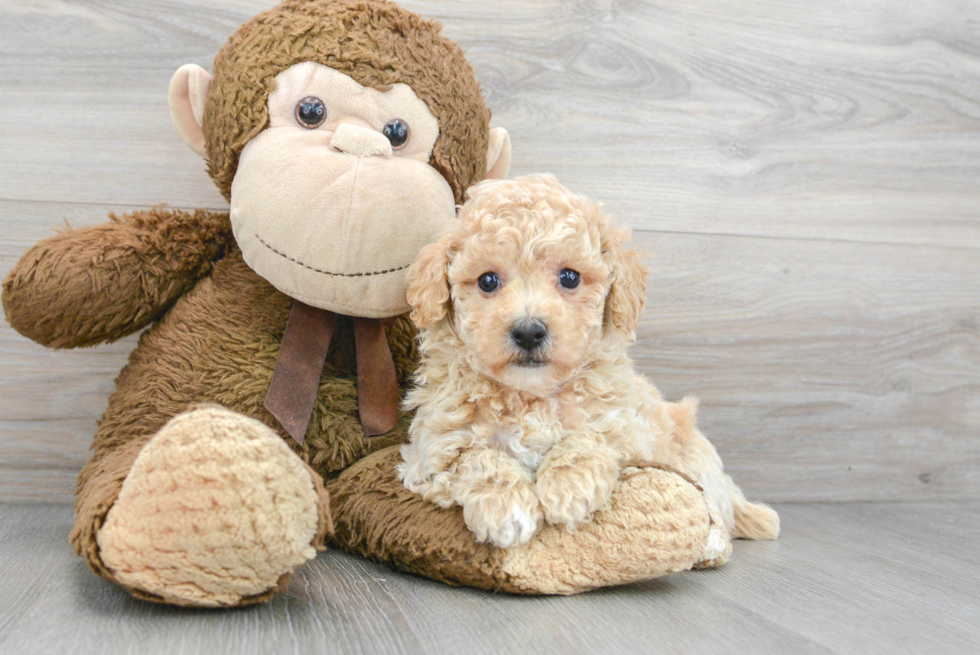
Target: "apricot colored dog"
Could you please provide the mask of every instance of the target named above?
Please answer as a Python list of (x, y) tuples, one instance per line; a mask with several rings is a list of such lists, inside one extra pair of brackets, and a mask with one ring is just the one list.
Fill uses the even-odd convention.
[(599, 204), (565, 190), (553, 176), (530, 176), (510, 181), (487, 181), (474, 186), (448, 234), (424, 249), (411, 270), (408, 297), (420, 335), (421, 363), (406, 403), (416, 411), (399, 472), (407, 488), (444, 507), (462, 506), (465, 522), (479, 540), (507, 547), (527, 542), (545, 521), (575, 529), (608, 503), (623, 466), (663, 466), (679, 471), (699, 484), (728, 535), (712, 534), (702, 562), (716, 565), (728, 556), (729, 537), (776, 538), (780, 527), (777, 514), (766, 505), (749, 503), (724, 470), (716, 450), (694, 425), (695, 400), (668, 403), (645, 377), (636, 373), (627, 352), (644, 306), (647, 274), (636, 251), (627, 249), (628, 231), (614, 226)]

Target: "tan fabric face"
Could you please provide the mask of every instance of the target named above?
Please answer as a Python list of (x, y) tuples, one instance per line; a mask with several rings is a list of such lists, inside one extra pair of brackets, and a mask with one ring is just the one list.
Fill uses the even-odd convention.
[[(232, 186), (231, 219), (236, 238), (247, 264), (281, 291), (308, 304), (339, 313), (378, 318), (402, 314), (410, 309), (405, 299), (407, 269), (422, 248), (455, 217), (454, 194), (446, 181), (428, 162), (438, 134), (438, 121), (407, 85), (396, 84), (387, 93), (363, 87), (347, 76), (322, 65), (306, 62), (287, 69), (276, 78), (277, 88), (269, 97), (270, 127), (254, 137), (243, 150)], [(304, 128), (294, 116), (297, 101), (310, 95), (320, 98), (327, 107), (327, 119), (316, 129)], [(391, 150), (380, 129), (394, 117), (409, 123), (409, 139), (403, 149)]]
[(286, 0), (241, 26), (218, 53), (213, 66), (214, 78), (203, 118), (209, 172), (223, 195), (229, 199), (242, 148), (269, 124), (268, 95), (276, 90), (276, 76), (300, 62), (315, 62), (345, 73), (363, 86), (386, 92), (399, 83), (408, 84), (438, 119), (440, 134), (429, 163), (444, 176), (453, 190), (456, 204), (464, 202), (465, 189), (485, 178), (490, 111), (485, 104), (473, 69), (459, 45), (443, 36), (438, 22), (424, 19), (388, 0)]
[[(415, 159), (427, 163), (439, 134), (439, 123), (424, 101), (418, 98), (410, 86), (402, 83), (395, 84), (386, 92), (363, 86), (347, 75), (327, 66), (312, 62), (302, 62), (292, 66), (275, 77), (275, 89), (269, 96), (268, 104), (270, 124), (268, 129), (287, 128), (304, 132), (311, 136), (311, 143), (320, 143), (341, 124), (350, 123), (370, 128), (380, 134), (386, 123), (393, 119), (400, 119), (408, 123), (410, 130), (409, 140), (397, 153), (398, 157)], [(323, 124), (312, 131), (302, 127), (295, 120), (295, 105), (308, 95), (320, 98), (327, 106), (327, 117)]]

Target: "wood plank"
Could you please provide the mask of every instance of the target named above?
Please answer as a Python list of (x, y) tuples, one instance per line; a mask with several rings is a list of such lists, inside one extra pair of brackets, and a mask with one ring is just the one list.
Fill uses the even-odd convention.
[(748, 493), (769, 500), (858, 500), (976, 498), (980, 488), (980, 328), (980, 261), (971, 250), (712, 236), (641, 234), (635, 238), (649, 254), (653, 265), (647, 307), (633, 354), (640, 370), (649, 375), (669, 399), (691, 394), (703, 398), (700, 424), (721, 453), (729, 471)]
[[(447, 34), (462, 41), (476, 67), (498, 124), (508, 126), (515, 140), (514, 173), (552, 171), (573, 188), (604, 199), (614, 212), (638, 227), (671, 231), (980, 246), (980, 27), (980, 4), (949, 0), (910, 3), (833, 1), (824, 3), (729, 0), (685, 4), (615, 3), (608, 0), (503, 0), (494, 3), (407, 1), (405, 6), (445, 21)], [(172, 134), (165, 96), (169, 74), (187, 60), (207, 66), (229, 33), (269, 2), (124, 1), (0, 5), (0, 198), (146, 206), (166, 201), (182, 206), (221, 207), (224, 203), (203, 172), (203, 164)], [(39, 110), (54, 100), (64, 113)]]
[[(648, 303), (632, 353), (640, 370), (649, 375), (669, 399), (691, 394), (702, 397), (701, 425), (722, 454), (728, 469), (749, 495), (765, 500), (812, 500), (967, 499), (980, 493), (980, 347), (980, 261), (970, 249), (637, 232), (634, 240), (647, 254), (652, 271)], [(0, 321), (0, 349), (6, 365), (0, 372), (0, 470), (4, 471), (0, 500), (68, 500), (74, 474), (85, 460), (92, 432), (136, 337), (103, 347), (58, 353), (30, 343)], [(65, 220), (77, 226), (104, 220), (101, 208), (90, 205), (0, 202), (0, 228), (10, 239), (0, 246), (0, 275), (4, 275), (22, 251)]]
[[(138, 334), (108, 345), (65, 352), (47, 349), (22, 337), (13, 330), (4, 318), (0, 323), (0, 353), (3, 363), (0, 376), (0, 500), (63, 502), (72, 498), (75, 478), (88, 456), (89, 445), (117, 376), (137, 342)], [(12, 203), (0, 201), (0, 232), (4, 237), (0, 245), (0, 278), (4, 277), (30, 246), (67, 225), (77, 228), (106, 221), (106, 208), (94, 205), (24, 202)]]
[(143, 603), (89, 572), (64, 539), (71, 524), (71, 509), (64, 505), (0, 505), (0, 649), (15, 653), (54, 652), (146, 653), (165, 652), (249, 653), (310, 652), (337, 653), (593, 653), (598, 652), (807, 653), (975, 652), (980, 646), (980, 630), (975, 621), (980, 605), (975, 589), (980, 561), (965, 545), (980, 537), (980, 504), (901, 503), (780, 505), (786, 531), (778, 542), (737, 542), (732, 562), (718, 570), (689, 572), (645, 583), (563, 598), (516, 597), (448, 586), (401, 573), (334, 550), (299, 569), (285, 593), (267, 605), (234, 611), (196, 611)]

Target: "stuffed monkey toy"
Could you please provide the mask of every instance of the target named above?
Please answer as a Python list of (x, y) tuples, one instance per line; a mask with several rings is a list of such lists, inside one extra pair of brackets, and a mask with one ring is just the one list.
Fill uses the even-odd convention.
[(437, 580), (520, 593), (566, 593), (638, 580), (692, 567), (703, 552), (711, 520), (699, 490), (673, 472), (627, 470), (609, 508), (573, 535), (549, 525), (530, 544), (504, 551), (474, 541), (458, 511), (439, 509), (406, 491), (394, 474), (409, 419), (397, 405), (417, 360), (412, 326), (406, 315), (406, 270), (420, 250), (452, 220), (468, 186), (488, 177), (507, 175), (511, 145), (504, 129), (489, 129), (489, 113), (474, 74), (460, 47), (440, 34), (440, 27), (384, 0), (289, 0), (244, 24), (217, 53), (212, 76), (193, 64), (178, 69), (170, 84), (171, 115), (182, 139), (206, 160), (209, 174), (230, 204), (229, 213), (154, 208), (48, 238), (29, 250), (3, 283), (3, 307), (10, 324), (29, 339), (57, 349), (107, 343), (148, 326), (120, 376), (94, 438), (93, 455), (79, 476), (72, 545), (93, 571), (143, 599), (190, 606), (235, 606), (266, 600), (284, 587), (291, 573), (331, 540), (343, 548)]

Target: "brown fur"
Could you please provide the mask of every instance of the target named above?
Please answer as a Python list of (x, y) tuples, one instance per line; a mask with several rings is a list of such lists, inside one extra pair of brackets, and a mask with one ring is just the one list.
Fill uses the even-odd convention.
[[(498, 559), (476, 545), (462, 525), (438, 524), (394, 477), (393, 461), (389, 461), (386, 493), (400, 498), (399, 534), (411, 543), (454, 543), (460, 559), (428, 558), (409, 563), (384, 550), (393, 542), (377, 541), (377, 548), (364, 550), (361, 544), (389, 533), (388, 505), (348, 516), (343, 509), (376, 498), (376, 460), (360, 459), (407, 439), (408, 414), (390, 434), (366, 440), (358, 419), (353, 340), (350, 320), (340, 319), (322, 375), (309, 430), (302, 447), (289, 438), (263, 405), (292, 301), (244, 264), (226, 213), (156, 209), (113, 218), (108, 224), (62, 233), (33, 246), (3, 282), (2, 300), (7, 319), (16, 330), (39, 343), (58, 348), (86, 346), (117, 339), (149, 325), (119, 376), (93, 442), (93, 456), (79, 475), (72, 544), (96, 574), (114, 579), (100, 557), (96, 538), (143, 446), (174, 416), (203, 403), (213, 403), (259, 420), (280, 434), (310, 469), (318, 499), (319, 529), (313, 545), (321, 547), (332, 531), (325, 482), (351, 466), (339, 503), (338, 543), (437, 579), (510, 590)], [(459, 47), (438, 34), (439, 27), (384, 1), (291, 0), (245, 24), (219, 53), (203, 122), (211, 176), (227, 198), (243, 146), (268, 123), (266, 100), (276, 74), (302, 60), (318, 61), (348, 74), (363, 85), (380, 89), (397, 82), (408, 82), (439, 119), (441, 134), (430, 161), (448, 180), (457, 199), (485, 173), (489, 115), (472, 72)], [(402, 390), (418, 362), (414, 328), (404, 315), (389, 325), (388, 338)], [(689, 566), (684, 554), (698, 547), (699, 532), (686, 532), (673, 548), (661, 573)], [(521, 583), (520, 589), (567, 590), (543, 568), (536, 581)], [(650, 576), (655, 569), (630, 563), (622, 581)], [(287, 583), (285, 574), (274, 588), (240, 601), (244, 604), (266, 600)], [(164, 602), (143, 589), (128, 589), (139, 598)], [(682, 491), (657, 492), (667, 505)], [(550, 556), (559, 545), (538, 550)], [(389, 448), (386, 457), (397, 458), (397, 448)], [(692, 518), (704, 514), (695, 506)]]
[[(328, 483), (336, 529), (335, 540), (369, 558), (445, 582), (515, 592), (520, 590), (499, 567), (500, 551), (485, 544), (477, 544), (462, 523), (458, 512), (441, 511), (434, 505), (420, 502), (396, 477), (395, 466), (401, 460), (397, 448), (390, 448), (365, 458), (358, 466), (350, 469)], [(415, 526), (420, 520), (428, 527), (421, 536)]]
[[(279, 432), (314, 472), (323, 517), (317, 542), (321, 547), (330, 527), (322, 478), (340, 471), (370, 452), (405, 440), (407, 417), (387, 436), (366, 440), (358, 420), (354, 353), (351, 322), (341, 319), (332, 344), (306, 440), (301, 447), (289, 439), (263, 405), (291, 301), (245, 265), (234, 241), (227, 213), (187, 212), (159, 208), (112, 219), (108, 224), (67, 232), (43, 241), (29, 251), (4, 281), (2, 299), (7, 319), (21, 334), (50, 347), (79, 347), (115, 340), (157, 321), (144, 335), (121, 374), (93, 442), (93, 455), (79, 476), (76, 525), (70, 540), (100, 576), (113, 577), (99, 559), (96, 537), (139, 451), (169, 419), (199, 403), (216, 403), (260, 420)], [(442, 27), (382, 0), (290, 0), (243, 25), (217, 55), (204, 120), (210, 174), (227, 199), (242, 147), (268, 124), (267, 100), (277, 74), (301, 60), (326, 64), (373, 88), (384, 90), (399, 82), (408, 82), (439, 120), (441, 133), (429, 162), (446, 177), (457, 199), (485, 174), (489, 116), (477, 81), (459, 46), (438, 34)], [(413, 326), (402, 317), (391, 325), (387, 334), (402, 387), (416, 363)]]
[[(370, 452), (405, 440), (408, 417), (388, 436), (366, 440), (358, 419), (352, 329), (349, 320), (341, 320), (324, 369), (308, 436), (302, 447), (291, 440), (263, 406), (291, 301), (248, 268), (227, 233), (227, 214), (156, 209), (116, 219), (112, 223), (52, 237), (32, 248), (4, 281), (3, 304), (8, 319), (17, 330), (41, 343), (59, 346), (87, 345), (122, 337), (155, 320), (159, 321), (144, 333), (119, 378), (93, 442), (93, 455), (79, 476), (76, 525), (70, 537), (77, 553), (85, 557), (94, 572), (111, 577), (99, 558), (95, 538), (141, 448), (169, 419), (199, 403), (212, 402), (259, 419), (280, 433), (315, 473), (316, 488), (322, 491), (322, 478), (343, 469)], [(415, 366), (414, 330), (406, 316), (396, 320), (388, 334), (400, 384), (404, 385)], [(322, 544), (330, 525), (324, 521), (318, 541)], [(322, 493), (322, 512), (327, 512), (326, 492)], [(190, 239), (194, 233), (211, 242)], [(174, 290), (191, 289), (181, 295)]]
[(626, 469), (608, 510), (597, 514), (595, 521), (574, 532), (547, 525), (534, 542), (506, 550), (475, 542), (465, 525), (461, 507), (444, 510), (408, 491), (396, 476), (395, 467), (401, 460), (397, 446), (372, 454), (328, 483), (336, 529), (335, 540), (354, 552), (401, 569), (455, 585), (464, 585), (521, 594), (574, 594), (599, 587), (639, 581), (691, 568), (698, 560), (712, 525), (703, 495), (697, 487), (675, 472), (657, 469)]
[(441, 24), (420, 17), (384, 0), (289, 0), (240, 27), (218, 54), (214, 63), (212, 85), (204, 115), (203, 125), (210, 173), (223, 194), (228, 199), (240, 154), (246, 143), (268, 125), (267, 97), (274, 88), (274, 76), (299, 61), (313, 61), (347, 74), (361, 85), (383, 91), (400, 82), (409, 84), (439, 120), (440, 134), (429, 163), (447, 179), (460, 203), (466, 188), (485, 178), (490, 115), (473, 70), (458, 44), (441, 35)]
[(7, 319), (18, 332), (43, 345), (55, 348), (83, 347), (113, 341), (144, 327), (159, 317), (201, 278), (209, 274), (215, 261), (224, 256), (233, 239), (228, 214), (200, 210), (192, 212), (174, 211), (160, 207), (120, 217), (110, 213), (110, 223), (65, 232), (45, 240), (30, 248), (4, 281), (2, 301)]

